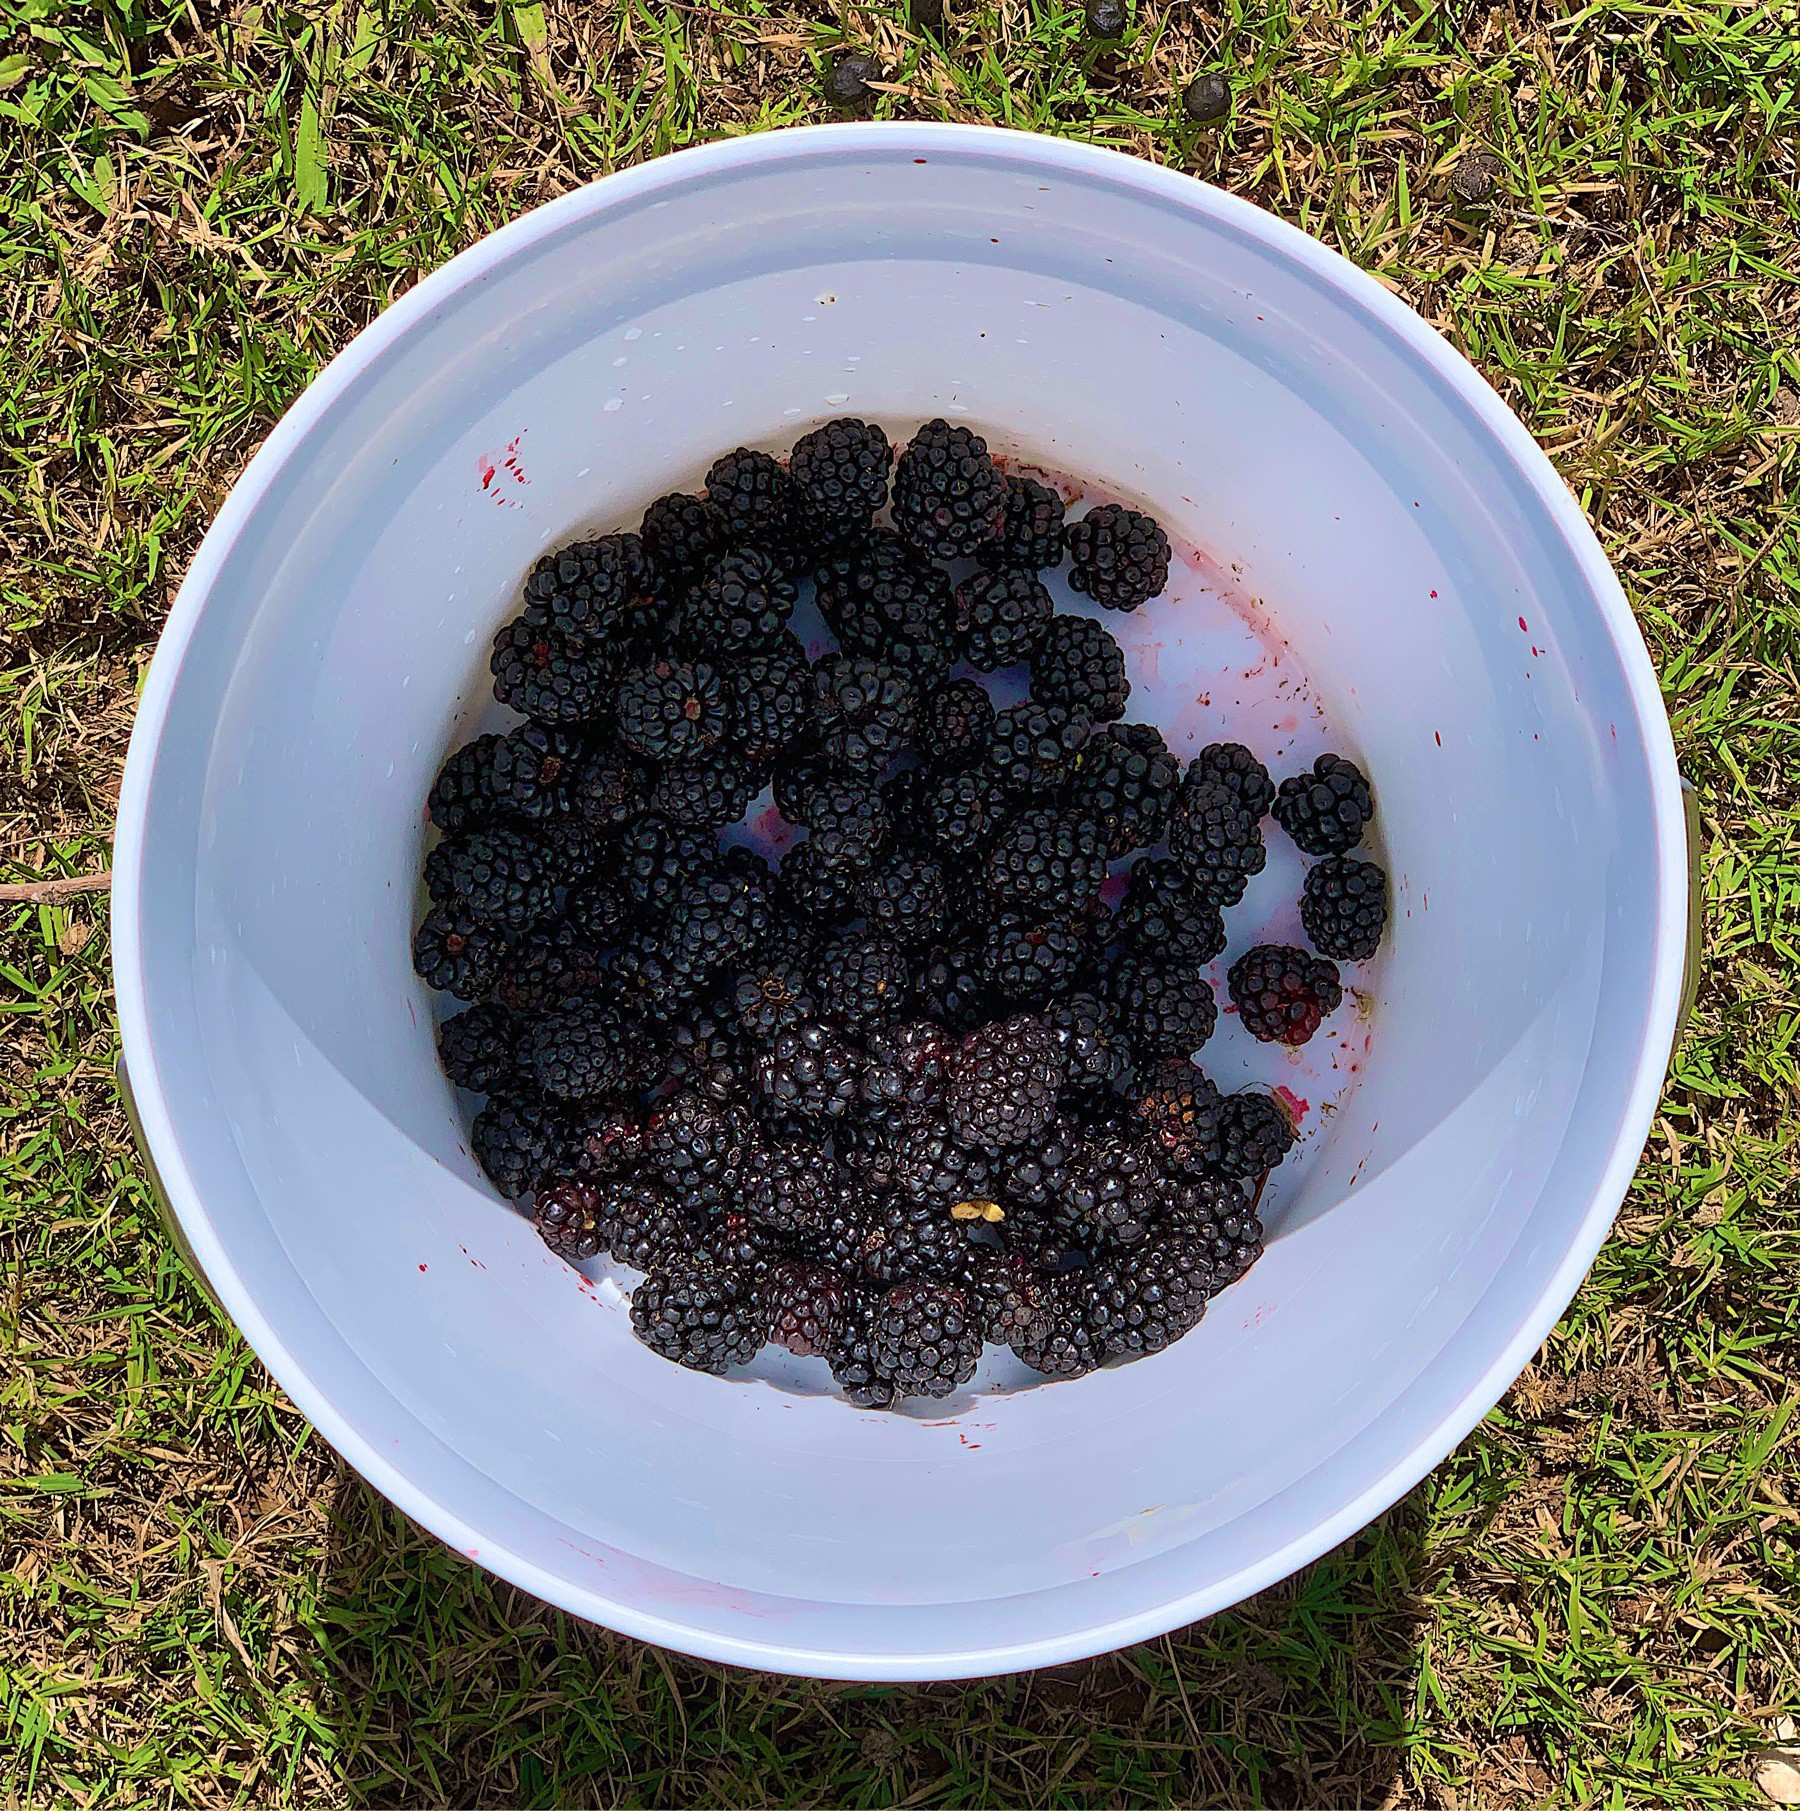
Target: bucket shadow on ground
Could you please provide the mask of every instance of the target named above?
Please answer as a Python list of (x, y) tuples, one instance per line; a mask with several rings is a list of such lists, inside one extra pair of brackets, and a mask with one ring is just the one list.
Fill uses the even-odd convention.
[(589, 1627), (502, 1584), (417, 1528), (343, 1467), (333, 1502), (329, 1574), (319, 1602), (322, 1707), (350, 1802), (363, 1805), (839, 1804), (1108, 1802), (1345, 1807), (1408, 1803), (1402, 1775), (1406, 1721), (1418, 1680), (1423, 1555), (1408, 1503), (1305, 1572), (1225, 1615), (1100, 1660), (1000, 1680), (914, 1686), (848, 1686), (789, 1680), (691, 1660)]

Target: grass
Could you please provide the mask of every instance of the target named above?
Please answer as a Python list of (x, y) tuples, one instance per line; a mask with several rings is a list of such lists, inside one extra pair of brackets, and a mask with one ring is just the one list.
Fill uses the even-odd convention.
[[(1223, 1617), (1095, 1664), (991, 1684), (897, 1689), (800, 1685), (692, 1663), (584, 1628), (508, 1591), (413, 1530), (336, 1463), (193, 1287), (156, 1226), (115, 1102), (104, 896), (0, 905), (0, 1790), (7, 1804), (901, 1802), (1707, 1806), (1756, 1802), (1749, 1763), (1796, 1709), (1796, 903), (1800, 896), (1800, 542), (1793, 499), (1800, 434), (1795, 12), (1746, 0), (1519, 0), (1509, 8), (1390, 0), (1144, 5), (1116, 53), (1084, 45), (1068, 5), (955, 1), (942, 48), (910, 37), (895, 9), (631, 0), (570, 8), (448, 0), (218, 6), (207, 0), (0, 0), (0, 881), (101, 870), (136, 685), (177, 577), (247, 454), (323, 360), (419, 275), (519, 211), (600, 173), (700, 139), (815, 118), (817, 61), (839, 41), (873, 46), (892, 75), (881, 113), (1003, 123), (1115, 145), (1210, 178), (1300, 223), (1379, 275), (1475, 359), (1550, 451), (1599, 530), (1639, 613), (1705, 819), (1708, 974), (1628, 1204), (1577, 1303), (1501, 1407), (1405, 1504), (1307, 1572)], [(1170, 96), (1204, 66), (1230, 74), (1234, 117), (1216, 133), (1183, 126)], [(1503, 169), (1491, 199), (1466, 208), (1447, 182), (1459, 156), (1485, 145)]]

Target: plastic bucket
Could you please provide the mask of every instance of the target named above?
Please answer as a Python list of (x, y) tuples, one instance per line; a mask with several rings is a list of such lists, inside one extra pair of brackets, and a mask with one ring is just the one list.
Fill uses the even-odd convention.
[[(147, 682), (126, 778), (117, 839), (116, 965), (125, 1050), (148, 1148), (198, 1266), (292, 1400), (376, 1487), (451, 1545), (540, 1597), (629, 1634), (728, 1662), (836, 1677), (908, 1678), (982, 1674), (1098, 1653), (1228, 1606), (1330, 1548), (1400, 1496), (1479, 1420), (1555, 1322), (1605, 1234), (1646, 1135), (1677, 1016), (1686, 900), (1679, 779), (1653, 673), (1619, 588), (1572, 499), (1522, 427), (1446, 343), (1363, 274), (1291, 227), (1201, 184), (1119, 155), (988, 129), (858, 124), (731, 140), (619, 174), (517, 221), (418, 286), (338, 357), (275, 430), (222, 510), (185, 582)], [(1011, 450), (1135, 490), (1276, 622), (1376, 781), (1396, 925), (1369, 1001), (1370, 1060), (1291, 1170), (1265, 1259), (1190, 1338), (1157, 1359), (1053, 1386), (979, 1394), (930, 1418), (860, 1413), (836, 1398), (687, 1374), (637, 1347), (610, 1293), (579, 1286), (479, 1177), (408, 958), (429, 776), (485, 693), (485, 647), (532, 556), (583, 527), (619, 525), (734, 443), (777, 445), (839, 410), (906, 425), (962, 411)], [(1161, 683), (1193, 679), (1165, 644)]]

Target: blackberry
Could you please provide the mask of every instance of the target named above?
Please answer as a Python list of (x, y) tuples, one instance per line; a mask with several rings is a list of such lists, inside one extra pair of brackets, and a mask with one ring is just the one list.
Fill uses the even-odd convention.
[(600, 1193), (591, 1183), (567, 1177), (548, 1180), (535, 1192), (533, 1207), (536, 1229), (546, 1245), (566, 1262), (575, 1263), (594, 1258), (605, 1248), (602, 1233), (603, 1208)]
[(966, 677), (947, 681), (929, 694), (922, 712), (917, 739), (922, 753), (942, 771), (973, 767), (985, 757), (991, 741), (997, 709), (982, 682)]
[(723, 751), (704, 759), (683, 761), (665, 768), (657, 778), (648, 800), (651, 811), (689, 829), (720, 828), (740, 821), (766, 782), (763, 770), (735, 753)]
[(932, 778), (929, 770), (922, 766), (898, 768), (881, 782), (880, 794), (890, 821), (907, 827), (907, 840), (916, 852), (920, 843), (917, 828), (926, 793)]
[(492, 990), (508, 954), (511, 938), (503, 927), (482, 923), (462, 908), (433, 907), (425, 916), (414, 935), (412, 950), (414, 970), (428, 986), (469, 1002), (482, 999)]
[(920, 805), (918, 830), (935, 846), (950, 856), (969, 856), (983, 849), (1010, 819), (1012, 806), (991, 772), (977, 769), (944, 774), (928, 781)]
[(718, 1376), (753, 1359), (765, 1340), (768, 1316), (758, 1300), (752, 1278), (742, 1270), (705, 1263), (685, 1263), (678, 1269), (652, 1272), (634, 1292), (631, 1307), (632, 1330), (641, 1341), (659, 1355), (694, 1370)]
[(953, 595), (955, 628), (966, 660), (979, 671), (991, 673), (1035, 658), (1055, 612), (1049, 592), (1035, 574), (1007, 568), (978, 571), (958, 584)]
[(1045, 808), (1025, 811), (1008, 826), (993, 846), (981, 871), (989, 897), (999, 906), (1045, 909), (1053, 907), (1076, 913), (1098, 895), (1107, 875), (1106, 847), (1099, 825), (1092, 819)]
[(617, 875), (637, 911), (653, 919), (665, 916), (689, 881), (697, 876), (720, 871), (720, 852), (714, 836), (655, 815), (642, 817), (625, 831), (617, 846)]
[(987, 930), (977, 958), (979, 977), (995, 999), (1011, 1006), (1041, 1008), (1075, 984), (1085, 955), (1085, 943), (1079, 931), (1065, 919), (1009, 911), (1000, 913)]
[(663, 1063), (665, 1078), (720, 1105), (742, 1094), (749, 1080), (749, 1060), (734, 1019), (714, 1005), (700, 1005), (678, 1018), (670, 1027), (668, 1047)]
[(1169, 539), (1152, 517), (1119, 505), (1100, 505), (1065, 530), (1070, 562), (1069, 581), (1071, 588), (1107, 608), (1130, 611), (1160, 594), (1167, 583), (1171, 554)]
[(705, 979), (751, 955), (770, 933), (774, 922), (773, 890), (767, 865), (751, 851), (737, 849), (728, 851), (720, 872), (693, 881), (680, 895), (668, 918), (665, 944), (678, 971)]
[(565, 907), (564, 921), (579, 940), (596, 949), (615, 943), (626, 928), (632, 916), (631, 902), (621, 887), (609, 881), (591, 882), (570, 896)]
[(1163, 840), (1177, 796), (1180, 768), (1157, 730), (1147, 725), (1109, 724), (1098, 729), (1076, 758), (1075, 777), (1067, 796), (1068, 809), (1091, 816), (1102, 830), (1108, 855), (1114, 860)]
[(894, 1173), (899, 1191), (916, 1206), (932, 1208), (945, 1215), (962, 1203), (990, 1202), (992, 1164), (988, 1155), (958, 1142), (948, 1131), (936, 1125), (922, 1124), (905, 1133), (896, 1143)]
[(706, 655), (716, 660), (728, 660), (775, 643), (786, 628), (797, 601), (797, 587), (769, 556), (753, 548), (737, 548), (723, 553), (707, 569), (682, 606), (678, 618), (680, 640), (696, 655)]
[(576, 543), (538, 559), (523, 586), (524, 620), (536, 628), (548, 628), (562, 635), (591, 641), (610, 635), (631, 603), (652, 589), (644, 544), (633, 534), (616, 534)]
[(1064, 557), (1064, 501), (1058, 492), (1027, 476), (1004, 474), (1003, 516), (999, 535), (977, 550), (977, 557), (987, 565), (1039, 572), (1061, 565)]
[(897, 1191), (896, 1150), (892, 1141), (896, 1128), (875, 1119), (852, 1117), (842, 1122), (834, 1129), (833, 1140), (837, 1154), (847, 1172), (866, 1195), (871, 1198), (891, 1195)]
[(1209, 1078), (1185, 1056), (1161, 1059), (1139, 1078), (1131, 1100), (1132, 1118), (1167, 1170), (1180, 1175), (1198, 1175), (1219, 1161), (1223, 1098)]
[(637, 819), (647, 807), (654, 776), (650, 768), (620, 749), (608, 749), (590, 758), (575, 777), (572, 789), (573, 808), (582, 823), (599, 832), (619, 830)]
[(611, 1179), (631, 1173), (642, 1163), (645, 1149), (642, 1111), (626, 1100), (605, 1100), (588, 1103), (571, 1117), (568, 1132), (568, 1156), (576, 1171), (586, 1179)]
[(607, 715), (618, 676), (617, 658), (607, 642), (583, 642), (552, 629), (537, 627), (520, 618), (504, 625), (496, 635), (490, 661), (498, 701), (537, 721), (562, 724), (595, 721)]
[(519, 1028), (511, 1013), (499, 1005), (490, 1003), (472, 1006), (441, 1023), (436, 1037), (442, 1070), (453, 1084), (484, 1094), (501, 1090), (517, 1080)]
[(968, 1029), (986, 1016), (991, 1001), (981, 976), (979, 951), (960, 945), (940, 945), (929, 951), (913, 975), (911, 993), (917, 1009), (952, 1029)]
[(817, 1006), (811, 994), (808, 979), (810, 952), (797, 955), (783, 949), (760, 954), (753, 962), (739, 970), (732, 981), (731, 1002), (738, 1030), (753, 1048), (769, 1044), (775, 1037), (817, 1016)]
[(1386, 874), (1378, 865), (1341, 856), (1329, 856), (1316, 863), (1306, 874), (1299, 914), (1306, 935), (1321, 955), (1341, 961), (1359, 961), (1375, 955), (1386, 920)]
[(1236, 743), (1215, 743), (1205, 747), (1189, 765), (1185, 779), (1185, 786), (1194, 787), (1209, 781), (1226, 786), (1237, 798), (1241, 807), (1257, 820), (1267, 814), (1275, 798), (1275, 788), (1266, 767), (1247, 747)]
[(816, 1144), (796, 1139), (785, 1143), (755, 1143), (745, 1149), (737, 1171), (738, 1198), (745, 1212), (773, 1232), (788, 1238), (816, 1237), (825, 1231), (830, 1208), (843, 1191), (846, 1182), (835, 1160)]
[(917, 690), (906, 673), (877, 659), (841, 654), (826, 655), (814, 664), (813, 674), (818, 753), (828, 762), (857, 772), (877, 768), (904, 750), (911, 737), (916, 720)]
[(1239, 803), (1237, 795), (1227, 786), (1209, 781), (1190, 787), (1184, 786), (1171, 814), (1167, 834), (1169, 852), (1197, 891), (1221, 907), (1238, 903), (1250, 878), (1264, 869), (1266, 850), (1257, 819)]
[(1146, 857), (1133, 865), (1117, 916), (1118, 933), (1131, 950), (1164, 962), (1192, 966), (1208, 963), (1225, 949), (1227, 936), (1220, 907), (1192, 885), (1182, 867), (1169, 857)]
[(1216, 1277), (1206, 1249), (1197, 1241), (1177, 1236), (1162, 1237), (1120, 1258), (1097, 1264), (1085, 1276), (1081, 1289), (1088, 1327), (1105, 1359), (1134, 1359), (1161, 1351), (1191, 1330), (1201, 1320)]
[(428, 794), (427, 807), (429, 818), (442, 832), (451, 833), (486, 826), (497, 813), (493, 773), (494, 757), (503, 739), (495, 734), (484, 734), (450, 754), (439, 771)]
[(1134, 1246), (1147, 1238), (1161, 1211), (1156, 1158), (1147, 1144), (1136, 1137), (1104, 1132), (1080, 1142), (1062, 1171), (1060, 1190), (1051, 1208), (1055, 1216), (1084, 1247)]
[(799, 559), (800, 541), (794, 482), (778, 460), (766, 452), (741, 447), (718, 458), (706, 474), (706, 499), (725, 524), (727, 537), (733, 545), (752, 547), (772, 560), (781, 571), (791, 573)]
[(533, 925), (510, 946), (493, 983), (493, 995), (498, 1002), (516, 1014), (531, 1016), (556, 1011), (582, 996), (594, 993), (602, 987), (602, 958), (576, 925), (563, 918)]
[(584, 886), (596, 872), (601, 856), (601, 843), (586, 826), (574, 818), (552, 818), (535, 825), (532, 833), (553, 885), (564, 893)]
[(698, 1250), (704, 1260), (748, 1273), (760, 1285), (774, 1263), (785, 1255), (785, 1246), (774, 1234), (736, 1206), (711, 1215), (700, 1230)]
[(825, 1266), (804, 1260), (792, 1259), (772, 1264), (759, 1286), (759, 1302), (767, 1321), (770, 1339), (796, 1356), (824, 1356), (836, 1349), (844, 1329), (852, 1290), (846, 1279)]
[(1023, 1014), (991, 1024), (964, 1037), (952, 1059), (944, 1103), (951, 1128), (962, 1142), (992, 1151), (1029, 1142), (1042, 1132), (1054, 1114), (1063, 1077), (1063, 1058), (1057, 1037), (1041, 1019)]
[(555, 889), (541, 845), (528, 836), (504, 825), (445, 838), (427, 855), (424, 865), (424, 880), (434, 904), (482, 923), (496, 924), (515, 932), (555, 909)]
[(1220, 1174), (1233, 1179), (1257, 1178), (1278, 1165), (1296, 1140), (1294, 1123), (1275, 1097), (1258, 1091), (1243, 1091), (1226, 1097), (1220, 1124), (1220, 1153), (1216, 1163)]
[(566, 816), (573, 808), (575, 787), (585, 750), (585, 738), (569, 727), (528, 722), (503, 737), (494, 752), (491, 772), (494, 802), (503, 815), (529, 821)]
[(646, 510), (639, 529), (643, 547), (663, 585), (678, 588), (693, 579), (724, 549), (727, 530), (722, 516), (705, 499), (682, 493), (670, 493), (653, 501)]
[(1322, 1021), (1341, 1004), (1342, 992), (1335, 963), (1292, 946), (1257, 945), (1238, 958), (1228, 972), (1228, 989), (1244, 1026), (1259, 1040), (1297, 1046), (1306, 1043), (1317, 1031)]
[(531, 1098), (513, 1099), (493, 1098), (475, 1117), (470, 1130), (470, 1147), (478, 1164), (502, 1194), (513, 1200), (533, 1190), (540, 1177), (566, 1164), (569, 1133), (562, 1112), (552, 1104)]
[(693, 1221), (670, 1193), (640, 1178), (617, 1177), (594, 1184), (600, 1204), (600, 1234), (604, 1248), (615, 1261), (645, 1272), (692, 1258), (700, 1241)]
[[(1068, 1165), (1081, 1145), (1080, 1135), (1070, 1120), (1058, 1114), (1032, 1141), (1006, 1151), (1000, 1159), (997, 1172), (1005, 1197), (1039, 1208), (1052, 1208), (1065, 1184)], [(1010, 1210), (1001, 1225), (1001, 1239), (1010, 1245), (1016, 1244), (1014, 1222), (1020, 1218), (1016, 1210)], [(1028, 1222), (1025, 1231), (1033, 1232)]]
[(687, 1209), (695, 1211), (724, 1206), (735, 1189), (734, 1171), (742, 1161), (748, 1127), (735, 1111), (709, 1100), (696, 1090), (689, 1089), (676, 1093), (649, 1115), (645, 1125), (645, 1160), (648, 1167)]
[(968, 556), (996, 538), (1003, 523), (1005, 491), (982, 436), (938, 418), (923, 425), (897, 460), (893, 471), (892, 514), (897, 532), (929, 558), (945, 560)]
[(859, 1091), (864, 1117), (876, 1126), (901, 1127), (918, 1123), (935, 1108), (941, 1095), (953, 1041), (943, 1027), (928, 1021), (911, 1021), (875, 1029), (866, 1041)]
[(822, 617), (845, 653), (876, 659), (906, 671), (922, 686), (932, 686), (946, 679), (956, 658), (951, 582), (940, 569), (919, 557), (886, 530), (873, 530), (830, 550), (815, 567), (816, 600)]
[(1262, 1253), (1263, 1229), (1241, 1187), (1236, 1183), (1209, 1178), (1168, 1179), (1163, 1186), (1164, 1214), (1162, 1229), (1168, 1234), (1197, 1241), (1212, 1264), (1214, 1291), (1241, 1277)]
[(1044, 1007), (1042, 1017), (1057, 1037), (1064, 1057), (1066, 1088), (1075, 1092), (1109, 1089), (1121, 1080), (1131, 1066), (1131, 1050), (1113, 1009), (1092, 993), (1065, 992)]
[(722, 740), (728, 723), (725, 680), (719, 670), (705, 661), (691, 663), (661, 659), (627, 672), (619, 684), (616, 697), (618, 740), (628, 750), (658, 762), (680, 762), (706, 755)]
[(548, 1095), (568, 1102), (618, 1092), (641, 1081), (641, 1049), (634, 1030), (610, 1005), (592, 1001), (580, 1001), (535, 1022), (521, 1039), (520, 1061), (523, 1071)]
[(1197, 125), (1211, 125), (1225, 118), (1231, 110), (1231, 88), (1225, 77), (1217, 71), (1205, 71), (1193, 77), (1183, 90), (1181, 102), (1183, 114), (1187, 120)]
[(935, 940), (943, 932), (947, 907), (947, 883), (943, 865), (932, 855), (902, 850), (892, 855), (856, 882), (856, 898), (871, 926), (906, 950), (914, 950)]
[(1052, 1278), (1048, 1286), (1049, 1305), (1030, 1335), (1011, 1341), (1013, 1351), (1027, 1365), (1050, 1377), (1066, 1379), (1083, 1375), (1101, 1363), (1104, 1355), (1088, 1327), (1082, 1301), (1076, 1295), (1070, 1278)]
[(812, 673), (797, 638), (784, 633), (768, 647), (748, 655), (727, 671), (729, 698), (727, 741), (753, 762), (771, 761), (809, 734), (813, 720)]
[(1201, 1048), (1214, 1032), (1218, 1007), (1206, 977), (1192, 966), (1166, 963), (1154, 957), (1130, 956), (1120, 960), (1113, 978), (1122, 1018), (1134, 1048), (1141, 1057), (1186, 1056)]
[(782, 815), (810, 829), (819, 860), (835, 870), (867, 870), (889, 837), (890, 823), (877, 783), (869, 776), (831, 769), (813, 769), (789, 787)]
[(1273, 808), (1276, 820), (1302, 851), (1313, 856), (1344, 854), (1356, 846), (1373, 814), (1373, 796), (1368, 780), (1354, 764), (1337, 755), (1328, 753), (1317, 758), (1310, 773), (1292, 776), (1281, 783)]
[(1080, 711), (1098, 724), (1122, 718), (1130, 692), (1122, 648), (1106, 628), (1089, 617), (1057, 615), (1050, 620), (1031, 657), (1032, 695), (1041, 701), (1056, 702)]
[(862, 1224), (860, 1258), (865, 1276), (886, 1284), (953, 1273), (960, 1267), (970, 1243), (964, 1223), (951, 1217), (942, 1205), (916, 1203), (898, 1192), (871, 1203)]
[(951, 1285), (929, 1281), (913, 1281), (892, 1289), (869, 1316), (867, 1336), (869, 1361), (876, 1374), (891, 1382), (899, 1396), (945, 1397), (972, 1378), (981, 1354), (982, 1339), (978, 1319), (964, 1295)]
[(779, 1033), (754, 1059), (755, 1084), (767, 1103), (789, 1115), (808, 1121), (830, 1121), (849, 1113), (856, 1103), (860, 1068), (857, 1051), (831, 1026), (816, 1020)]
[(1005, 791), (1022, 795), (1045, 794), (1059, 789), (1071, 775), (1075, 758), (1089, 737), (1092, 726), (1086, 715), (1059, 704), (1044, 704), (1028, 701), (998, 711), (986, 767)]
[(853, 916), (856, 909), (854, 889), (855, 870), (834, 866), (826, 860), (821, 848), (810, 840), (794, 846), (783, 856), (778, 881), (778, 899), (789, 914), (797, 913), (823, 924)]
[(900, 1017), (907, 1002), (910, 966), (902, 948), (890, 938), (868, 931), (844, 931), (828, 939), (820, 951), (812, 974), (813, 991), (824, 1013), (853, 1032), (865, 1031)]
[(889, 469), (894, 454), (882, 429), (856, 418), (838, 418), (810, 432), (795, 443), (788, 463), (801, 518), (812, 533), (827, 541), (839, 540), (867, 528), (873, 516), (887, 502)]
[(1052, 1304), (1052, 1286), (1025, 1254), (991, 1247), (973, 1246), (965, 1263), (963, 1289), (983, 1338), (1002, 1345), (1033, 1339), (1047, 1329)]
[(889, 1408), (900, 1395), (897, 1385), (875, 1366), (870, 1341), (871, 1325), (882, 1298), (877, 1292), (861, 1289), (852, 1292), (846, 1307), (837, 1343), (828, 1355), (833, 1377), (844, 1397), (855, 1406), (866, 1408)]

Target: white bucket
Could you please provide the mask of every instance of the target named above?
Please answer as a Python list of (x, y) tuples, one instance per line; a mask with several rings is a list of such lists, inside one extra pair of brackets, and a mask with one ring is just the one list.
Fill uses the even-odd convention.
[[(508, 1580), (579, 1615), (688, 1652), (759, 1667), (861, 1679), (977, 1675), (1084, 1656), (1166, 1630), (1253, 1593), (1340, 1541), (1407, 1490), (1479, 1420), (1555, 1322), (1608, 1228), (1647, 1130), (1677, 1017), (1686, 882), (1677, 774), (1655, 680), (1621, 592), (1573, 501), (1527, 433), (1455, 352), (1371, 280), (1299, 232), (1211, 188), (1123, 156), (991, 129), (852, 125), (735, 139), (619, 174), (513, 223), (419, 286), (339, 356), (280, 424), (224, 506), (183, 588), (144, 690), (118, 826), (115, 949), (123, 1039), (149, 1150), (199, 1266), (270, 1370), (336, 1449), (409, 1515)], [(619, 525), (735, 443), (780, 445), (835, 411), (905, 427), (934, 413), (967, 414), (1008, 450), (1136, 492), (1267, 611), (1373, 776), (1397, 910), (1370, 1007), (1371, 1059), (1287, 1171), (1266, 1257), (1187, 1340), (1152, 1361), (906, 1417), (677, 1369), (638, 1347), (608, 1290), (581, 1287), (477, 1173), (408, 954), (430, 776), (486, 692), (485, 647), (534, 555), (584, 527)]]

